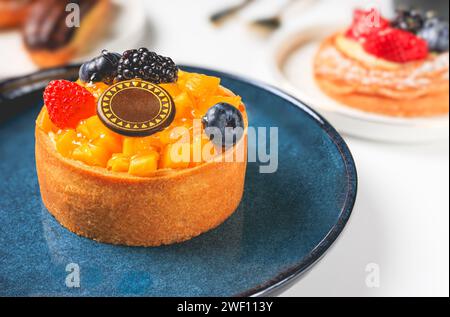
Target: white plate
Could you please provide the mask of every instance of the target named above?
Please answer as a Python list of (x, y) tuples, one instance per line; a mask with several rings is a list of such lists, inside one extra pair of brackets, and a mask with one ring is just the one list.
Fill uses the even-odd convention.
[[(123, 52), (125, 50), (137, 46), (142, 39), (146, 31), (146, 18), (142, 0), (111, 0), (114, 4), (114, 13), (106, 34), (85, 55), (76, 57), (72, 62), (76, 62), (85, 61), (98, 55), (102, 49), (107, 49), (111, 51)], [(6, 32), (0, 32), (0, 79), (19, 76), (36, 71), (38, 68), (32, 63), (23, 47), (21, 35), (19, 31), (10, 31)]]
[(316, 84), (313, 75), (313, 60), (320, 44), (324, 38), (343, 28), (343, 24), (322, 25), (308, 26), (284, 32), (276, 36), (272, 42), (269, 60), (273, 74), (280, 85), (292, 94), (314, 108), (323, 115), (339, 130), (347, 134), (374, 140), (394, 142), (407, 142), (412, 143), (446, 139), (449, 135), (449, 120), (448, 116), (412, 119), (391, 117), (373, 114), (348, 107), (334, 100), (323, 93)]

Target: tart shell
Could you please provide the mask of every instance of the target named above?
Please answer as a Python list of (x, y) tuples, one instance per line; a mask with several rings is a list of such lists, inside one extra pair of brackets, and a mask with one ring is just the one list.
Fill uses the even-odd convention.
[(57, 152), (50, 136), (38, 127), (35, 128), (37, 173), (43, 202), (49, 211), (64, 227), (77, 234), (101, 242), (132, 246), (157, 246), (185, 241), (216, 227), (226, 220), (237, 208), (243, 195), (246, 166), (246, 159), (241, 162), (226, 162), (225, 160), (240, 151), (244, 151), (245, 158), (247, 153), (247, 132), (237, 144), (212, 161), (206, 162), (196, 167), (182, 170), (157, 170), (152, 177), (137, 177), (124, 173), (111, 172), (104, 168), (88, 166), (80, 162), (66, 158)]

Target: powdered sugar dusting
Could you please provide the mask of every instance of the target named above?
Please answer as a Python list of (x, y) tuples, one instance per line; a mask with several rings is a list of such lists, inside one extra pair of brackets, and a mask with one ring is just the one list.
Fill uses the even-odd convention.
[(449, 53), (444, 53), (437, 56), (430, 56), (425, 62), (409, 63), (395, 69), (389, 70), (374, 66), (368, 67), (354, 60), (349, 58), (339, 51), (336, 47), (330, 45), (323, 48), (318, 54), (316, 59), (315, 68), (316, 74), (325, 76), (329, 79), (334, 80), (345, 81), (352, 85), (356, 85), (360, 84), (368, 86), (369, 85), (398, 90), (424, 89), (428, 86), (444, 82), (449, 80)]

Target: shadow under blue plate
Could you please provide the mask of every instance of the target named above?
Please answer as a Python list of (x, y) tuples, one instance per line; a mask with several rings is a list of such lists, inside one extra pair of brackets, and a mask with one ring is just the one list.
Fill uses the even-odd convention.
[[(295, 100), (272, 88), (259, 85), (223, 73), (189, 68), (221, 77), (223, 84), (241, 96), (246, 104), (251, 127), (279, 127), (279, 168), (275, 174), (259, 174), (259, 163), (249, 163), (243, 200), (235, 214), (218, 228), (184, 243), (156, 248), (141, 248), (114, 246), (79, 237), (62, 227), (47, 211), (41, 202), (34, 161), (34, 120), (42, 104), (38, 99), (33, 107), (0, 126), (0, 296), (24, 296), (220, 296), (264, 294), (301, 273), (316, 261), (330, 246), (342, 230), (350, 215), (356, 195), (356, 170), (349, 151), (338, 134), (318, 116)], [(66, 265), (76, 263), (80, 266), (81, 288), (68, 288), (65, 283)]]

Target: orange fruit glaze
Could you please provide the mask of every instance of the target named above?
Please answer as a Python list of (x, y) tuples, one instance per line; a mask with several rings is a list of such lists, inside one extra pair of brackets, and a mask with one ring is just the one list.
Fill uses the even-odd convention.
[[(115, 133), (105, 126), (96, 115), (79, 122), (77, 128), (61, 130), (52, 123), (44, 106), (36, 121), (37, 126), (50, 135), (54, 141), (57, 150), (62, 156), (80, 161), (91, 166), (103, 167), (116, 172), (123, 172), (142, 177), (148, 176), (158, 169), (181, 169), (193, 167), (203, 163), (193, 159), (194, 148), (199, 147), (201, 152), (204, 146), (211, 144), (207, 136), (202, 132), (197, 134), (193, 133), (193, 125), (194, 119), (200, 120), (209, 108), (220, 102), (226, 102), (236, 107), (244, 114), (245, 109), (240, 97), (232, 95), (229, 91), (220, 86), (220, 78), (180, 71), (177, 83), (163, 84), (159, 85), (170, 93), (175, 103), (176, 113), (174, 121), (164, 130), (147, 137), (128, 137)], [(190, 159), (179, 162), (172, 159), (170, 154), (176, 142), (182, 138), (190, 142)], [(108, 87), (105, 83), (86, 84), (77, 80), (78, 84), (86, 88), (98, 99)], [(185, 127), (190, 136), (182, 135), (177, 127)]]

